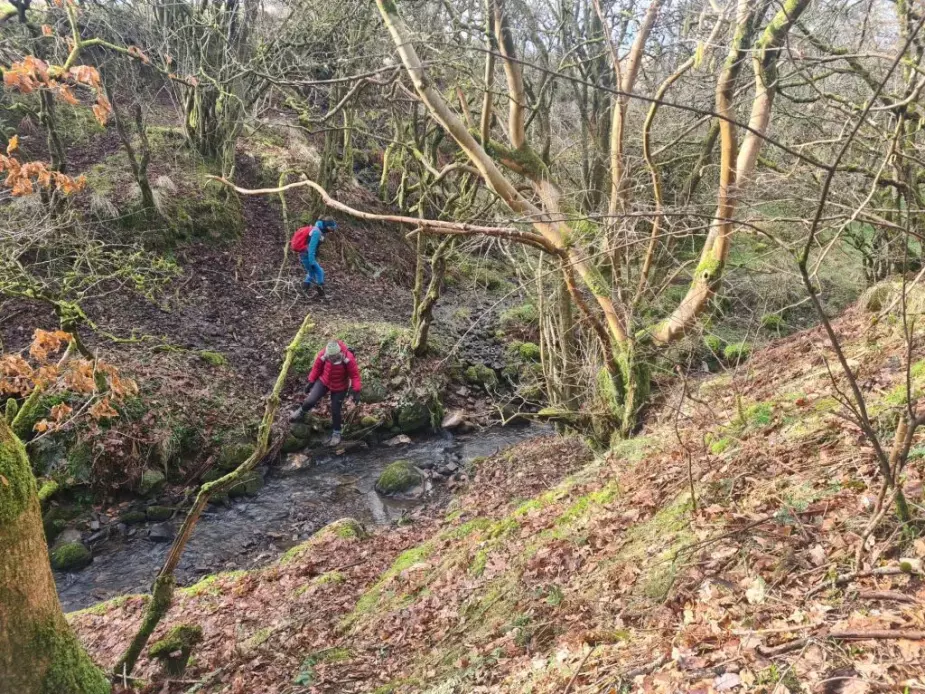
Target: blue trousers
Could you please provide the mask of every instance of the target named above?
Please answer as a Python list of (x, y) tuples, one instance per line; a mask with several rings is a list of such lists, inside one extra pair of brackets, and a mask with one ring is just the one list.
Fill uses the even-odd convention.
[(306, 284), (316, 284), (323, 287), (324, 281), (324, 272), (322, 268), (312, 256), (306, 251), (299, 254), (300, 261), (307, 273), (303, 283)]

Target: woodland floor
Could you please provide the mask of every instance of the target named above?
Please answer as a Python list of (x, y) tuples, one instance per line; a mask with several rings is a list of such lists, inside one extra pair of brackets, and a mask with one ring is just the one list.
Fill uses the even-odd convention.
[[(411, 525), (360, 539), (326, 532), (260, 571), (211, 578), (182, 592), (158, 633), (184, 621), (202, 624), (206, 639), (181, 683), (165, 681), (145, 659), (136, 674), (152, 681), (141, 689), (151, 692), (467, 693), (472, 692), (820, 692), (917, 691), (925, 689), (925, 587), (921, 568), (925, 544), (886, 513), (860, 552), (864, 570), (855, 574), (860, 539), (875, 513), (880, 488), (870, 448), (840, 410), (829, 375), (832, 354), (819, 328), (782, 339), (728, 375), (679, 386), (649, 418), (641, 435), (600, 456), (575, 439), (555, 437), (532, 441), (474, 465), (471, 485), (445, 510), (419, 513)], [(886, 433), (904, 380), (904, 346), (898, 321), (853, 308), (836, 323), (872, 412)], [(113, 663), (139, 623), (144, 598), (131, 596), (71, 616), (71, 621), (95, 658), (106, 667)], [(921, 518), (924, 455), (918, 442), (904, 481), (908, 498)], [(925, 362), (912, 367), (914, 389), (925, 389)], [(696, 507), (688, 489), (694, 480)]]

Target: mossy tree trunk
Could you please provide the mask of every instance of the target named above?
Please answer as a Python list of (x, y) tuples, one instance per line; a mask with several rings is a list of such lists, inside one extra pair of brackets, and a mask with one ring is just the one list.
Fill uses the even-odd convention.
[[(412, 328), (413, 332), (412, 347), (413, 354), (418, 357), (424, 356), (428, 348), (429, 329), (433, 321), (433, 310), (441, 295), (446, 268), (446, 256), (453, 239), (448, 236), (441, 240), (430, 259), (431, 271), (431, 276), (426, 293), (422, 295), (423, 285), (423, 271), (416, 272), (416, 281), (413, 294), (414, 298), (414, 305), (412, 319)], [(424, 259), (423, 247), (424, 243), (424, 232), (418, 232), (418, 267), (422, 270)]]
[(69, 628), (59, 602), (49, 562), (36, 486), (25, 449), (4, 418), (0, 416), (0, 691), (21, 694), (104, 694), (110, 691), (109, 682), (100, 670), (96, 668)]

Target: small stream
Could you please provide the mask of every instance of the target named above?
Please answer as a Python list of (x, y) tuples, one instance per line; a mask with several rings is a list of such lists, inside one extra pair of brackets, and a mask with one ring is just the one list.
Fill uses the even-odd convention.
[[(373, 488), (380, 471), (394, 460), (408, 459), (424, 469), (455, 464), (461, 467), (474, 458), (487, 456), (521, 441), (550, 432), (541, 426), (508, 426), (452, 437), (426, 439), (392, 448), (380, 447), (340, 455), (322, 453), (313, 459), (298, 453), (285, 456), (267, 472), (265, 487), (255, 496), (235, 500), (228, 506), (209, 506), (199, 521), (177, 571), (179, 585), (190, 585), (206, 574), (257, 567), (275, 560), (283, 550), (302, 542), (330, 521), (349, 516), (368, 524), (386, 525), (443, 491), (443, 483), (426, 484), (427, 491), (417, 499), (392, 499), (378, 495)], [(143, 528), (132, 537), (111, 539), (95, 548), (93, 564), (75, 573), (54, 572), (59, 594), (65, 611), (74, 611), (122, 594), (147, 592), (171, 545), (148, 540)], [(182, 512), (169, 522), (175, 530), (183, 520)]]

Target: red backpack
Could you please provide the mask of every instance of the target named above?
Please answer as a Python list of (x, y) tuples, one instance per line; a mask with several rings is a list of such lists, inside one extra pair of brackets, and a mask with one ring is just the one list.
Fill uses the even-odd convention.
[(309, 237), (313, 228), (310, 226), (305, 226), (297, 230), (293, 236), (291, 242), (291, 249), (296, 253), (302, 253), (307, 249)]

